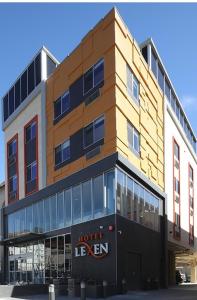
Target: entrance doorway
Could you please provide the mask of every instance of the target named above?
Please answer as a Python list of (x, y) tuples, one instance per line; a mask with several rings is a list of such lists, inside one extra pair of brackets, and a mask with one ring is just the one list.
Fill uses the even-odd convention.
[(141, 255), (137, 253), (129, 252), (127, 253), (126, 268), (126, 275), (127, 285), (129, 290), (136, 290), (140, 289), (141, 285)]

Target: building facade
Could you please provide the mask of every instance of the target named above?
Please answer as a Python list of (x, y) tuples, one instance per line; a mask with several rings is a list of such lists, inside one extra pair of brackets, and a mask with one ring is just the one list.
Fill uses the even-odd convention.
[(167, 73), (153, 41), (150, 38), (141, 45), (142, 51), (163, 93), (164, 99), (164, 136), (165, 186), (165, 192), (167, 196), (166, 209), (168, 224), (167, 234), (168, 238), (168, 275), (170, 284), (175, 283), (175, 267), (182, 272), (186, 272), (188, 276), (187, 280), (193, 282), (197, 282), (196, 263), (196, 228), (195, 224), (196, 208), (196, 188), (194, 181), (197, 167), (196, 144), (196, 138), (179, 99)]
[[(27, 96), (17, 104), (17, 81), (3, 99), (6, 160), (6, 206), (3, 212), (5, 221), (4, 245), (5, 251), (5, 280), (11, 283), (18, 281), (34, 283), (48, 283), (55, 279), (73, 278), (99, 281), (106, 280), (118, 287), (125, 278), (129, 289), (144, 288), (149, 283), (167, 287), (167, 215), (168, 207), (166, 192), (164, 151), (166, 130), (165, 125), (165, 117), (166, 103), (164, 94), (148, 62), (145, 50), (136, 43), (116, 9), (113, 9), (87, 34), (69, 56), (59, 64), (44, 47), (41, 52), (42, 68), (40, 82), (36, 85), (37, 75), (36, 66), (37, 57), (33, 60), (34, 72), (34, 87)], [(27, 83), (31, 78), (31, 63), (23, 74), (27, 73)], [(20, 77), (21, 96), (22, 94), (22, 77)], [(14, 92), (15, 106), (14, 110), (12, 102)], [(190, 218), (190, 228), (195, 219)]]

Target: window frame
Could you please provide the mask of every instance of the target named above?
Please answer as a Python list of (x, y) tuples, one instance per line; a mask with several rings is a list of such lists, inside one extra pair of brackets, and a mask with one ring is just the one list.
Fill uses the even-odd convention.
[[(127, 96), (128, 94), (130, 99), (131, 97), (137, 105), (140, 105), (140, 83), (138, 79), (128, 64), (127, 65)], [(128, 87), (128, 81), (130, 78), (128, 78), (128, 72), (130, 72), (131, 77), (132, 89), (131, 91)], [(136, 98), (133, 91), (134, 91), (134, 82), (137, 83), (138, 97), (139, 98)]]
[[(18, 133), (17, 133), (7, 142), (7, 181), (8, 185), (7, 196), (8, 202), (12, 203), (18, 200), (19, 196), (19, 177), (18, 160)], [(14, 155), (16, 158), (16, 174), (12, 175), (14, 176), (9, 177), (9, 165), (10, 167), (9, 161), (10, 157), (12, 157), (13, 155), (13, 154), (10, 156), (8, 155), (9, 153), (9, 145), (14, 141), (16, 141), (16, 153)], [(17, 178), (17, 183), (16, 198), (14, 200), (10, 199), (10, 193), (9, 185), (10, 179), (14, 177), (15, 175)]]
[[(97, 62), (87, 69), (83, 75), (83, 96), (87, 95), (91, 90), (95, 88), (104, 80), (104, 75), (103, 77), (102, 81), (101, 79), (95, 86), (94, 74), (95, 70), (95, 67), (101, 65), (99, 64), (103, 64), (103, 70), (104, 68), (104, 58), (102, 58), (97, 61)], [(92, 77), (93, 75), (92, 80), (93, 84), (91, 88), (87, 91), (85, 92), (84, 88), (85, 86), (85, 80), (84, 80), (86, 73), (90, 71), (92, 68)]]
[[(70, 151), (70, 137), (65, 140), (64, 141), (64, 142), (57, 145), (54, 150), (54, 163), (55, 167), (59, 166), (70, 159), (71, 157), (71, 153), (69, 152), (69, 157), (67, 159), (63, 160), (63, 148), (62, 148), (65, 143), (68, 142), (69, 142), (69, 149)], [(56, 149), (59, 147), (61, 147), (61, 162), (57, 164), (56, 163)]]
[[(87, 149), (89, 147), (102, 140), (103, 138), (104, 140), (105, 134), (105, 117), (106, 116), (102, 115), (101, 116), (95, 119), (84, 127), (83, 130), (83, 149)], [(104, 134), (103, 137), (95, 141), (95, 123), (98, 122), (99, 118), (102, 122), (103, 121), (104, 130)], [(86, 146), (85, 139), (85, 130), (88, 126), (92, 125), (93, 131), (93, 142), (90, 144)]]
[[(127, 120), (127, 132), (128, 148), (138, 156), (140, 156), (140, 134), (139, 132), (131, 122)], [(134, 147), (135, 142), (134, 144), (134, 142), (135, 134), (138, 138), (138, 139), (139, 144), (138, 142), (139, 149), (139, 153)], [(132, 129), (131, 130), (132, 138), (132, 145), (130, 145), (128, 136), (129, 132), (128, 133), (128, 128)]]
[[(65, 112), (69, 111), (70, 107), (70, 93), (69, 89), (67, 90), (59, 97), (54, 102), (54, 109), (53, 107), (54, 113), (54, 121), (55, 121), (61, 117)], [(63, 112), (62, 105), (62, 98), (63, 100), (64, 96), (67, 96), (68, 94), (69, 100), (69, 107), (65, 110)], [(60, 101), (61, 105), (61, 112), (56, 118), (55, 115), (55, 106), (58, 101)]]

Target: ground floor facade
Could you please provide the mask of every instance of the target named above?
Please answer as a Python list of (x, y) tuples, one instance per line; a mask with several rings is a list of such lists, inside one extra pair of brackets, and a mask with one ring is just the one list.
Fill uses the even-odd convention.
[(56, 279), (63, 282), (69, 278), (81, 280), (100, 282), (104, 280), (118, 287), (124, 278), (130, 290), (143, 288), (148, 284), (166, 287), (167, 283), (167, 272), (166, 265), (167, 253), (165, 207), (165, 195), (128, 162), (117, 153), (109, 157), (36, 193), (5, 208), (4, 213), (5, 226), (3, 243), (5, 260), (4, 271), (4, 281), (14, 284), (19, 281), (37, 284), (49, 283)]

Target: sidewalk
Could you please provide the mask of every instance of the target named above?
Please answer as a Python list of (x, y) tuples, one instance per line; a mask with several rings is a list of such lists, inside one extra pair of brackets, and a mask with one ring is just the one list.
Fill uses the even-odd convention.
[[(178, 287), (174, 287), (167, 289), (163, 289), (151, 291), (147, 291), (131, 292), (125, 295), (118, 295), (107, 298), (109, 300), (163, 300), (196, 300), (197, 298), (197, 285), (183, 285)], [(22, 298), (0, 298), (3, 300), (48, 300), (48, 295), (36, 295), (34, 296), (29, 296)], [(80, 300), (80, 298), (64, 296), (59, 296), (54, 300)], [(95, 300), (95, 299), (87, 298), (87, 300)], [(96, 299), (98, 300), (103, 300), (103, 298), (101, 299)]]

